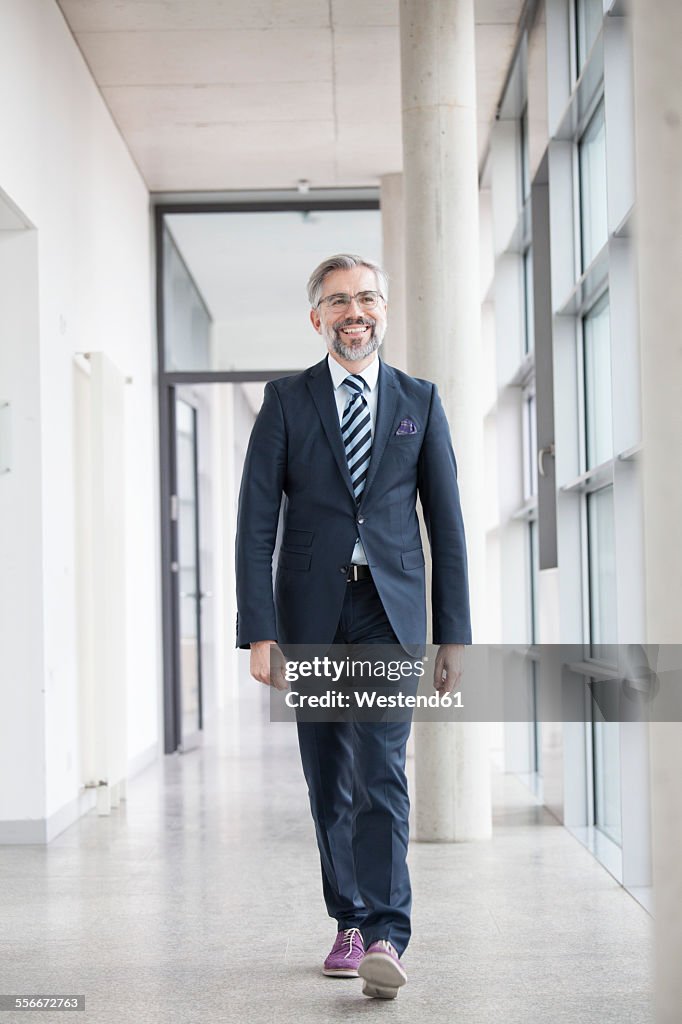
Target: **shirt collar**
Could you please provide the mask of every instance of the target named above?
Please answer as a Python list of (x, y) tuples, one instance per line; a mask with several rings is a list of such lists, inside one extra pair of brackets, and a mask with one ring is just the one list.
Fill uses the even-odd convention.
[[(349, 372), (328, 353), (328, 363), (330, 372), (335, 391), (338, 389), (349, 375)], [(377, 353), (372, 362), (356, 375), (363, 377), (368, 388), (372, 390), (376, 387), (378, 379), (379, 369), (379, 357)]]

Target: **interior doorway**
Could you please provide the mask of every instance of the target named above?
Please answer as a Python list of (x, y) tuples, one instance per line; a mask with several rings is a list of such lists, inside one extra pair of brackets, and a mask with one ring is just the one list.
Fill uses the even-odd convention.
[(220, 203), (162, 203), (155, 207), (158, 357), (164, 713), (164, 752), (187, 751), (201, 743), (211, 707), (221, 707), (221, 696), (236, 678), (234, 552), (237, 501), (242, 461), (267, 380), (293, 373), (319, 361), (325, 351), (309, 322), (305, 285), (312, 268), (331, 252), (360, 252), (381, 261), (381, 227), (377, 189), (360, 189), (307, 194), (242, 195)]

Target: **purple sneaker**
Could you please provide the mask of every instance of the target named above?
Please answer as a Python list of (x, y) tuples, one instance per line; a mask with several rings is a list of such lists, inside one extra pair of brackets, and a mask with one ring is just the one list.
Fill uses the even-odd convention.
[(395, 949), (388, 940), (378, 940), (370, 945), (360, 964), (358, 971), (359, 976), (364, 979), (363, 994), (369, 997), (388, 999), (396, 998), (399, 988), (407, 982), (407, 975), (402, 965)]
[(364, 944), (359, 928), (351, 928), (339, 931), (331, 951), (324, 962), (323, 973), (328, 976), (339, 977), (357, 977), (359, 964), (364, 954)]

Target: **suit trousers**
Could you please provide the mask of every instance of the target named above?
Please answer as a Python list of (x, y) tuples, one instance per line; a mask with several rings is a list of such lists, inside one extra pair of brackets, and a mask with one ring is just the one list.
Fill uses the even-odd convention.
[[(337, 921), (339, 930), (358, 926), (366, 947), (379, 938), (388, 939), (401, 955), (410, 939), (411, 888), (407, 860), (410, 806), (405, 768), (406, 746), (411, 727), (410, 712), (400, 721), (364, 721), (298, 722), (298, 739), (321, 861), (323, 894), (329, 915)], [(371, 578), (348, 583), (334, 644), (399, 644)]]

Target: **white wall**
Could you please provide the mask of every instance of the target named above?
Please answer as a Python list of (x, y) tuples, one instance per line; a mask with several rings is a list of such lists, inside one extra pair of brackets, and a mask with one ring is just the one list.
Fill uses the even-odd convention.
[[(24, 807), (28, 816), (39, 819), (44, 813), (44, 733), (42, 707), (43, 652), (40, 597), (42, 582), (40, 443), (38, 297), (37, 240), (35, 231), (25, 230), (0, 230), (0, 404), (9, 403), (2, 411), (2, 446), (7, 469), (0, 478), (0, 818), (17, 818)], [(20, 778), (22, 786), (2, 784)]]
[[(159, 740), (159, 603), (157, 597), (157, 456), (147, 191), (55, 3), (44, 0), (4, 0), (0, 13), (0, 123), (5, 131), (0, 154), (0, 187), (36, 229), (38, 295), (26, 290), (24, 315), (37, 314), (40, 347), (31, 372), (15, 372), (2, 382), (3, 397), (14, 401), (17, 422), (25, 421), (32, 405), (39, 416), (39, 443), (34, 437), (30, 449), (17, 446), (17, 473), (0, 479), (14, 509), (25, 508), (25, 526), (14, 538), (34, 554), (42, 549), (42, 564), (31, 576), (31, 596), (20, 631), (4, 637), (0, 656), (0, 744), (4, 766), (15, 766), (10, 789), (6, 772), (0, 776), (0, 841), (3, 821), (54, 817), (47, 834), (64, 827), (76, 813), (79, 785), (77, 678), (75, 482), (74, 477), (74, 352), (100, 349), (133, 380), (127, 402), (129, 414), (126, 435), (127, 504), (128, 756), (138, 762)], [(19, 769), (23, 750), (35, 748), (44, 729), (44, 804)], [(5, 715), (17, 686), (27, 696), (13, 717)], [(40, 499), (36, 479), (28, 479), (29, 460), (40, 454)], [(13, 578), (0, 575), (0, 602), (7, 602)], [(17, 337), (1, 337), (2, 349), (17, 343)]]

